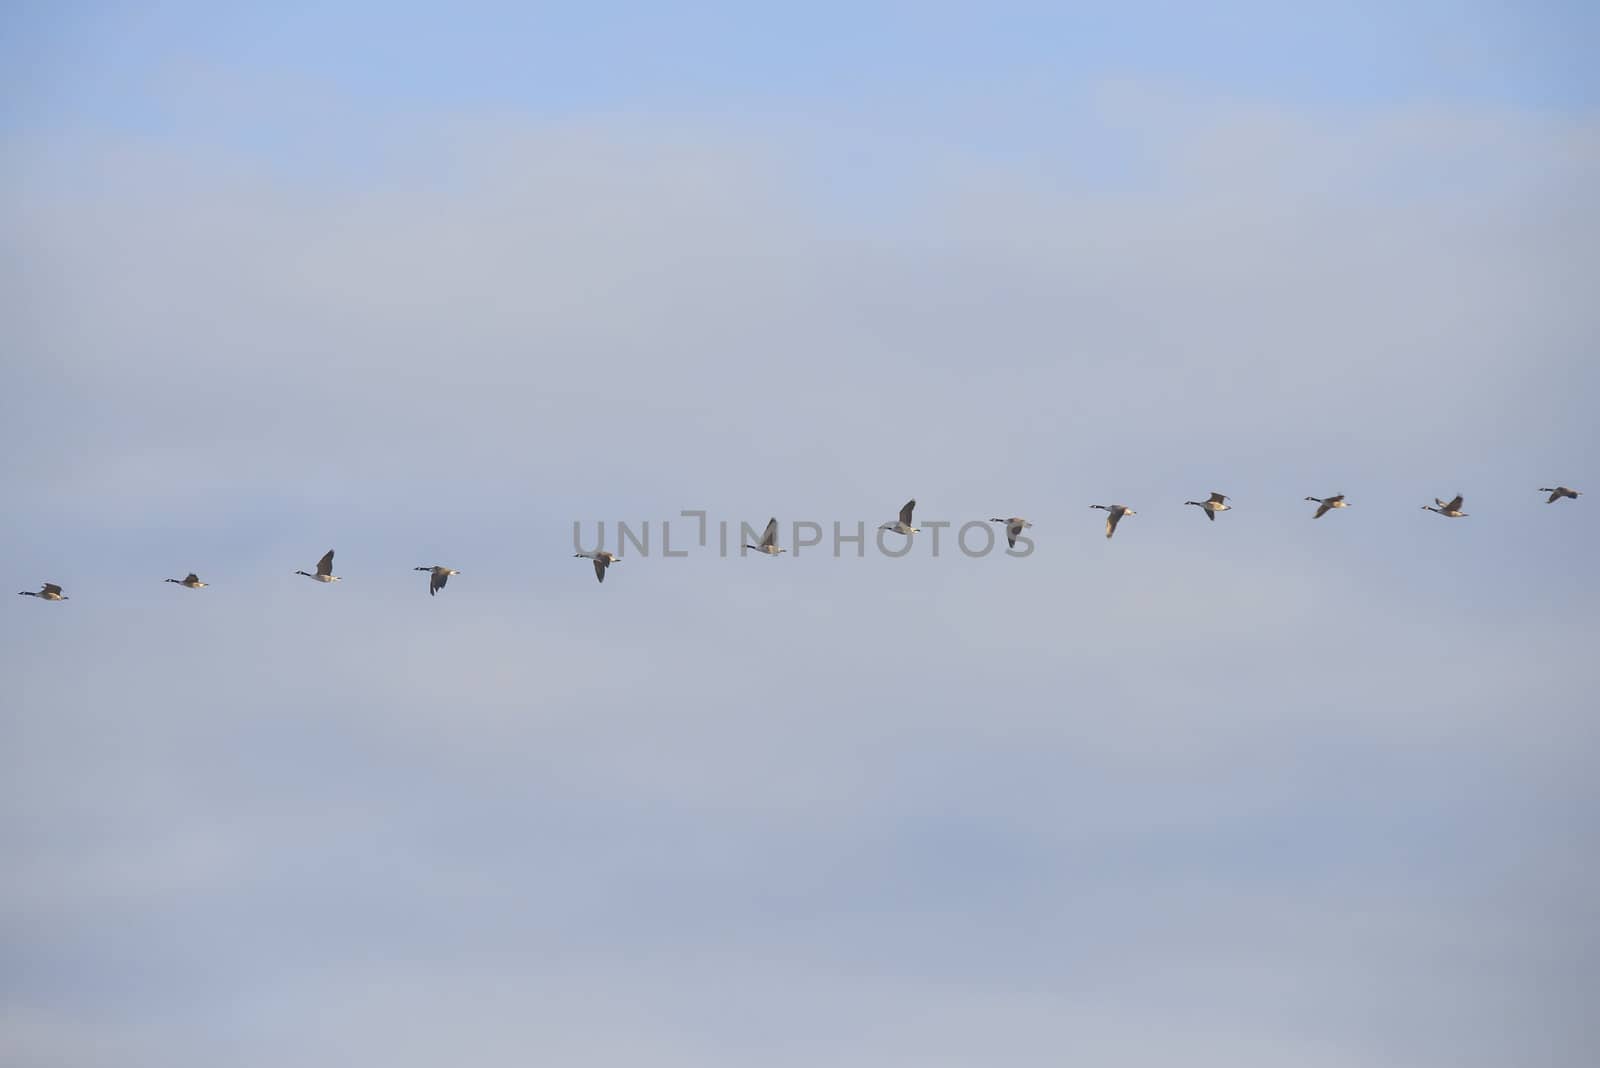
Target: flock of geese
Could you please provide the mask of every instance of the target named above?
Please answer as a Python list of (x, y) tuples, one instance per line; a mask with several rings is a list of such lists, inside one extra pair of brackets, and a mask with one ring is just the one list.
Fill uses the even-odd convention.
[[(777, 546), (778, 520), (772, 516), (756, 544), (745, 544), (744, 548), (774, 557), (788, 550)], [(916, 500), (912, 499), (902, 507), (896, 521), (880, 525), (878, 529), (910, 537), (922, 531), (912, 523)], [(432, 597), (445, 588), (450, 577), (462, 572), (438, 564), (413, 568), (428, 573), (428, 592)], [(1122, 518), (1139, 513), (1123, 504), (1095, 504), (1089, 508), (1106, 511), (1105, 537), (1110, 540)], [(1201, 508), (1208, 520), (1215, 521), (1217, 513), (1230, 510), (1229, 496), (1213, 491), (1205, 501), (1184, 501), (1185, 505)], [(338, 582), (340, 577), (332, 574), (334, 551), (330, 549), (319, 560), (313, 572), (298, 570), (293, 573), (323, 583)], [(610, 551), (577, 552), (574, 557), (592, 560), (597, 581), (604, 582), (608, 568), (621, 559)], [(1434, 504), (1420, 506), (1448, 518), (1465, 518), (1469, 514), (1462, 511), (1463, 495), (1458, 494), (1448, 501), (1435, 497)], [(1014, 548), (1022, 531), (1033, 526), (1026, 518), (1014, 516), (1006, 518), (990, 518), (990, 522), (1004, 525), (1008, 546)], [(1306, 501), (1318, 504), (1312, 518), (1319, 519), (1332, 510), (1348, 508), (1350, 504), (1342, 493), (1326, 497), (1305, 497)], [(45, 583), (39, 591), (19, 591), (19, 595), (55, 602), (70, 600), (57, 583)], [(1538, 492), (1549, 494), (1546, 503), (1552, 504), (1564, 498), (1576, 500), (1582, 492), (1562, 486), (1540, 488)], [(192, 572), (181, 579), (170, 578), (163, 580), (190, 589), (203, 589), (209, 585)]]

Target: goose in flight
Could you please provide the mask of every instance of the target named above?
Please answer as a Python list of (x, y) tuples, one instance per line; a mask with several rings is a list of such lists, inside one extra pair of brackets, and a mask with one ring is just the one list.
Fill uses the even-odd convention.
[(1014, 548), (1018, 537), (1023, 529), (1031, 528), (1032, 524), (1023, 517), (1001, 518), (991, 517), (990, 522), (1005, 524), (1008, 547)]
[(579, 552), (574, 555), (578, 558), (587, 558), (593, 560), (597, 580), (603, 583), (607, 569), (612, 563), (619, 562), (619, 558), (614, 554), (608, 551), (597, 551), (593, 552)]
[(413, 570), (430, 572), (429, 589), (430, 596), (434, 596), (437, 592), (445, 587), (450, 576), (459, 575), (460, 571), (437, 565), (417, 567)]
[(1109, 505), (1097, 505), (1089, 506), (1093, 509), (1106, 510), (1108, 514), (1105, 524), (1105, 537), (1110, 540), (1120, 519), (1126, 515), (1136, 515), (1137, 511), (1120, 504)]
[(1420, 506), (1425, 510), (1429, 510), (1450, 518), (1460, 518), (1469, 515), (1460, 510), (1463, 503), (1463, 496), (1459, 494), (1448, 502), (1435, 498), (1435, 506)]
[(1231, 506), (1225, 503), (1229, 498), (1225, 495), (1217, 492), (1212, 492), (1206, 501), (1186, 501), (1184, 505), (1192, 505), (1202, 508), (1208, 519), (1214, 521), (1217, 512), (1230, 510)]
[(1319, 507), (1314, 514), (1313, 519), (1321, 518), (1331, 509), (1350, 507), (1343, 493), (1325, 498), (1306, 497), (1305, 500), (1318, 503)]
[(317, 581), (325, 583), (340, 581), (339, 577), (331, 574), (334, 555), (334, 550), (330, 549), (318, 562), (315, 573), (298, 570), (294, 574), (312, 578)]
[(1562, 498), (1570, 498), (1575, 500), (1582, 495), (1580, 491), (1576, 491), (1564, 486), (1540, 488), (1539, 492), (1550, 493), (1547, 504), (1553, 503)]
[(772, 516), (766, 526), (759, 543), (755, 545), (746, 544), (743, 548), (754, 550), (772, 556), (786, 552), (786, 550), (777, 546), (778, 522), (776, 518)]
[(19, 595), (28, 596), (50, 601), (64, 601), (70, 599), (62, 593), (62, 586), (52, 583), (44, 583), (39, 591), (19, 591)]
[(880, 525), (879, 530), (887, 530), (909, 536), (920, 532), (920, 529), (912, 525), (912, 517), (916, 502), (914, 498), (905, 504), (900, 511), (898, 521), (894, 523)]
[(183, 579), (175, 579), (169, 578), (163, 581), (170, 583), (174, 583), (189, 589), (198, 589), (207, 587), (209, 583), (200, 581), (195, 573), (190, 573)]

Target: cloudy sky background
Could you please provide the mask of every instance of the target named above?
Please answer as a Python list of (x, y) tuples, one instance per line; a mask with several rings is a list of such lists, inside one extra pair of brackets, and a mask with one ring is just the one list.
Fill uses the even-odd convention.
[[(288, 5), (241, 15), (207, 5), (18, 7), (0, 33), (0, 338), (9, 396), (0, 430), (3, 553), (15, 590), (62, 582), (69, 604), (8, 598), (0, 623), (7, 682), (0, 743), (0, 1062), (56, 1066), (503, 1065), (1590, 1065), (1600, 1041), (1585, 1009), (1600, 976), (1593, 672), (1599, 496), (1545, 507), (1536, 486), (1598, 484), (1600, 81), (1585, 69), (1598, 18), (1578, 5), (1344, 5), (1312, 14), (1241, 2), (1199, 15), (1167, 5), (809, 5), (781, 15), (716, 4), (573, 11)], [(923, 537), (909, 557), (660, 558), (660, 521), (700, 508), (714, 520), (881, 524), (913, 495), (922, 520), (1030, 516), (1035, 553), (970, 560)], [(653, 523), (652, 556), (625, 558), (602, 587), (571, 551), (573, 521)], [(344, 581), (330, 589), (291, 576), (333, 546)], [(1212, 525), (1180, 504), (1216, 488), (1236, 506)], [(464, 572), (436, 599), (410, 567), (439, 562)], [(1302, 497), (1340, 492), (1355, 505), (1313, 524)], [(1417, 506), (1459, 491), (1472, 518), (1449, 523)], [(1139, 508), (1108, 544), (1092, 502)], [(195, 594), (159, 583), (194, 569), (214, 585)]]

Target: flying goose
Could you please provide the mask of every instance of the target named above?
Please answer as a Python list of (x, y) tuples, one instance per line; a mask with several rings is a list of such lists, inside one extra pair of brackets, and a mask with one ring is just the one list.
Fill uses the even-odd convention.
[(1122, 516), (1138, 514), (1136, 511), (1120, 504), (1109, 505), (1097, 505), (1089, 506), (1093, 509), (1106, 510), (1108, 514), (1105, 525), (1105, 538), (1110, 539), (1113, 535), (1116, 527)]
[(1463, 502), (1463, 496), (1459, 494), (1448, 502), (1435, 498), (1435, 506), (1420, 506), (1425, 510), (1429, 510), (1450, 518), (1460, 518), (1469, 515), (1460, 510)]
[(1229, 498), (1225, 495), (1217, 492), (1212, 492), (1206, 501), (1186, 501), (1184, 505), (1192, 505), (1202, 508), (1208, 519), (1214, 521), (1217, 512), (1231, 509), (1231, 506), (1225, 503)]
[(178, 584), (186, 588), (193, 589), (198, 589), (207, 587), (210, 584), (200, 581), (195, 573), (190, 573), (183, 579), (177, 579), (167, 578), (165, 582)]
[(593, 552), (579, 552), (574, 555), (579, 558), (587, 558), (593, 560), (597, 580), (603, 583), (607, 569), (612, 563), (619, 562), (619, 558), (614, 554), (608, 551), (597, 551)]
[(1547, 504), (1554, 503), (1559, 499), (1564, 498), (1577, 499), (1582, 493), (1563, 486), (1540, 488), (1539, 492), (1550, 493)]
[(34, 597), (50, 601), (64, 601), (70, 599), (62, 593), (62, 586), (52, 583), (45, 583), (39, 592), (29, 591), (19, 591), (19, 595)]
[(755, 550), (773, 556), (787, 551), (777, 546), (778, 522), (775, 517), (771, 517), (761, 537), (759, 544), (755, 545), (746, 544), (743, 548)]
[(318, 562), (315, 574), (298, 569), (295, 574), (312, 578), (317, 581), (325, 583), (340, 581), (340, 577), (331, 575), (334, 550), (330, 549)]
[(459, 571), (438, 565), (417, 567), (413, 570), (430, 572), (429, 588), (430, 596), (434, 596), (437, 592), (445, 587), (450, 576), (459, 575)]
[(920, 528), (912, 526), (912, 517), (916, 502), (914, 498), (905, 504), (900, 511), (898, 521), (894, 523), (880, 525), (879, 530), (887, 530), (909, 536), (920, 532)]
[(1001, 518), (991, 517), (990, 522), (1005, 524), (1008, 547), (1014, 548), (1018, 537), (1024, 528), (1031, 528), (1032, 524), (1023, 517)]
[(1319, 507), (1314, 514), (1313, 519), (1322, 518), (1330, 509), (1350, 507), (1344, 498), (1344, 493), (1324, 498), (1306, 497), (1305, 500), (1318, 503)]

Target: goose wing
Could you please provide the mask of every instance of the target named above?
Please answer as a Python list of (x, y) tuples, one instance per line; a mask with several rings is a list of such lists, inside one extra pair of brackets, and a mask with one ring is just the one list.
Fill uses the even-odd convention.
[(603, 583), (605, 577), (608, 561), (604, 556), (598, 555), (594, 559), (594, 564), (597, 580)]
[(47, 594), (56, 594), (58, 595), (62, 593), (62, 586), (52, 583), (44, 583), (40, 592)]
[(1443, 505), (1446, 511), (1458, 511), (1461, 507), (1463, 503), (1463, 495), (1458, 494), (1449, 502)]
[(316, 570), (317, 575), (327, 576), (331, 574), (334, 556), (334, 550), (330, 549), (318, 562)]
[(439, 568), (434, 568), (431, 574), (429, 588), (431, 597), (446, 586), (448, 580), (449, 574), (447, 570)]
[(1123, 513), (1117, 508), (1108, 509), (1108, 514), (1105, 525), (1105, 538), (1110, 539), (1113, 535), (1114, 531)]
[(900, 523), (908, 527), (912, 525), (912, 517), (916, 502), (914, 498), (905, 504), (900, 511), (899, 516)]
[(1229, 498), (1225, 495), (1214, 491), (1210, 494), (1209, 501), (1212, 503), (1225, 503)]
[(1011, 519), (1006, 526), (1006, 531), (1009, 547), (1014, 548), (1018, 537), (1023, 529), (1023, 522), (1019, 519)]
[(778, 523), (775, 517), (771, 517), (766, 527), (762, 536), (760, 544), (763, 548), (775, 547), (776, 545), (778, 530)]
[(183, 581), (184, 584), (191, 585), (200, 582), (196, 573), (189, 573)]
[(1333, 501), (1337, 498), (1328, 498), (1320, 502), (1318, 508), (1314, 514), (1314, 519), (1319, 519), (1333, 508)]

